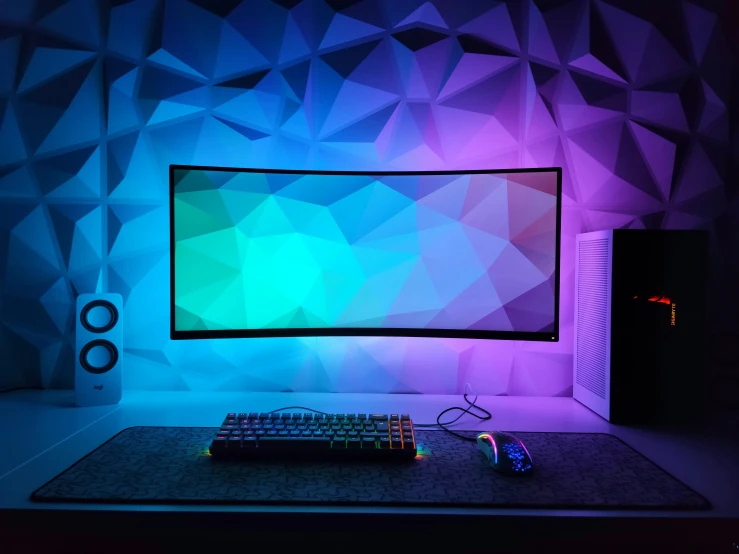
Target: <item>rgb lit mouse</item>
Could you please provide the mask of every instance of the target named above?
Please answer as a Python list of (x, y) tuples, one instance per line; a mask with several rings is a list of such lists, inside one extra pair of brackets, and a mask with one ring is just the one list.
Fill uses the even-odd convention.
[(507, 475), (522, 476), (530, 475), (533, 471), (533, 464), (530, 454), (520, 439), (509, 433), (497, 431), (480, 433), (477, 437), (477, 446), (485, 454), (494, 470)]

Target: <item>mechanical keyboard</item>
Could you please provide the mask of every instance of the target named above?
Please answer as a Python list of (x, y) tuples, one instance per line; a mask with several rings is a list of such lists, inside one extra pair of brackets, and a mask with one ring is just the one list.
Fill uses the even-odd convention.
[(407, 460), (416, 458), (417, 450), (412, 419), (406, 414), (343, 414), (283, 413), (271, 412), (267, 413), (229, 413), (211, 443), (209, 450), (213, 457), (249, 460), (274, 459), (299, 460), (309, 459), (336, 460)]

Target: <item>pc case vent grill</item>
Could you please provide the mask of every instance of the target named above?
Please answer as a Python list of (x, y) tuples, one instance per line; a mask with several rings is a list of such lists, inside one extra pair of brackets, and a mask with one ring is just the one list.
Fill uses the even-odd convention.
[(576, 371), (576, 382), (581, 386), (604, 399), (606, 394), (607, 349), (608, 333), (608, 303), (609, 239), (604, 239), (580, 240), (578, 247), (578, 281), (577, 294), (578, 306), (577, 310), (576, 343), (577, 362)]

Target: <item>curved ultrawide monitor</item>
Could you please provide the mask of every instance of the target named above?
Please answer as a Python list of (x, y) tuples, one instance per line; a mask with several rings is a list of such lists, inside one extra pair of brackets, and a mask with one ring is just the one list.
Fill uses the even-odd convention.
[(559, 313), (559, 256), (561, 205), (561, 168), (423, 172), (341, 172), (250, 169), (174, 165), (170, 167), (171, 292), (171, 338), (176, 339), (349, 335), (368, 336), (416, 336), (558, 341)]

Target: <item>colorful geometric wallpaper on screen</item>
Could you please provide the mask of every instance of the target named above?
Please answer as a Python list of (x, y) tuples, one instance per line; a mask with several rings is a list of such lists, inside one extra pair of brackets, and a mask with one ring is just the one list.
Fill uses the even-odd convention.
[(174, 169), (175, 282), (175, 331), (349, 327), (439, 329), (488, 331), (553, 332), (555, 323), (555, 284), (558, 175), (555, 171), (490, 174), (404, 175), (380, 176), (344, 175), (311, 175)]
[[(0, 184), (0, 386), (38, 385), (67, 388), (73, 384), (73, 310), (76, 294), (102, 289), (124, 296), (124, 387), (164, 390), (287, 390), (456, 393), (469, 381), (480, 394), (570, 395), (573, 333), (573, 246), (575, 233), (603, 228), (710, 228), (724, 207), (729, 153), (729, 59), (722, 19), (706, 1), (556, 0), (66, 0), (0, 0)], [(555, 344), (451, 339), (307, 338), (200, 341), (168, 340), (168, 165), (173, 164), (336, 170), (416, 170), (563, 167), (563, 215), (561, 341)]]

